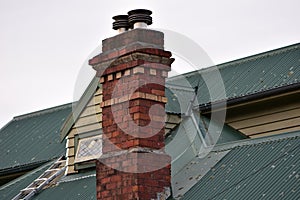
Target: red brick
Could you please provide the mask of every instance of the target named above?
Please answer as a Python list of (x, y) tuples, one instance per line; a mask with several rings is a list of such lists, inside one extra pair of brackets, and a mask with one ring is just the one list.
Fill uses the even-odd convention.
[(106, 190), (105, 190), (101, 192), (100, 193), (102, 198), (110, 196), (110, 191)]
[(110, 182), (111, 180), (111, 178), (109, 177), (105, 177), (100, 180), (101, 184), (105, 184)]
[(165, 90), (163, 90), (151, 89), (151, 93), (157, 95), (161, 96), (165, 96)]
[(112, 182), (108, 184), (107, 183), (106, 188), (108, 190), (112, 190), (117, 188), (117, 184), (114, 182)]

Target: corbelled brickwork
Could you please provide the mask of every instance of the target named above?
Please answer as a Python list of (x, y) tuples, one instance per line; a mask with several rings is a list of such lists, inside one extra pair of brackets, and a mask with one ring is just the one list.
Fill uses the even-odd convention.
[(103, 101), (101, 105), (103, 117), (103, 155), (97, 162), (97, 199), (152, 199), (163, 198), (171, 186), (170, 175), (170, 165), (171, 161), (170, 156), (164, 152), (164, 134), (165, 112), (164, 107), (167, 100), (165, 96), (165, 79), (172, 63), (171, 53), (163, 50), (163, 33), (156, 31), (145, 29), (134, 29), (103, 41), (103, 53), (90, 60), (90, 64), (96, 70), (101, 82), (103, 86)]

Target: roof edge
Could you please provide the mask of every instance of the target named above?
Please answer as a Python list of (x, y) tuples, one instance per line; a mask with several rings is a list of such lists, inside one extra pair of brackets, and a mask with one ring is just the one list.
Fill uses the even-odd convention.
[(0, 176), (3, 175), (5, 175), (19, 172), (24, 171), (31, 170), (42, 165), (46, 163), (54, 160), (60, 157), (60, 156), (52, 158), (46, 160), (42, 160), (30, 163), (20, 165), (6, 168), (0, 169)]
[(43, 168), (50, 166), (53, 162), (54, 164), (55, 159), (52, 160), (47, 162), (46, 162), (38, 167), (30, 171), (29, 172), (22, 175), (1, 186), (0, 187), (0, 191), (17, 183), (20, 181), (24, 180), (25, 179), (29, 176), (33, 174), (34, 173), (36, 173), (43, 170)]
[(57, 106), (52, 107), (40, 110), (25, 114), (17, 116), (15, 116), (12, 120), (12, 121), (16, 121), (21, 120), (23, 119), (37, 116), (50, 113), (60, 110), (71, 107), (72, 103), (68, 103), (64, 104)]
[(80, 115), (83, 111), (85, 107), (88, 103), (92, 97), (96, 90), (99, 84), (99, 78), (95, 76), (94, 77), (84, 92), (79, 100), (79, 101), (73, 103), (72, 106), (72, 111), (63, 124), (60, 130), (60, 141), (62, 142), (66, 136), (67, 136), (69, 131)]
[(6, 128), (8, 125), (9, 127), (9, 123), (10, 125), (14, 120), (12, 118), (11, 120), (7, 122), (4, 126), (0, 128), (0, 132)]

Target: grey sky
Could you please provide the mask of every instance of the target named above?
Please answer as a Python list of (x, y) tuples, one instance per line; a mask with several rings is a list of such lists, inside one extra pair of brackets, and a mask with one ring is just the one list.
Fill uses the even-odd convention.
[(118, 0), (101, 1), (97, 0), (25, 0), (0, 0), (0, 78), (1, 82), (0, 89), (1, 94), (0, 105), (0, 128), (14, 116), (66, 103), (72, 102), (76, 79), (83, 63), (91, 52), (99, 45), (102, 40), (115, 34), (111, 28), (112, 16), (126, 13), (130, 10), (138, 8), (146, 8), (153, 11), (153, 22), (152, 28), (162, 28), (176, 31), (189, 37), (201, 46), (205, 50), (215, 63), (220, 63), (247, 56), (280, 47), (300, 42), (300, 14), (299, 10), (300, 0), (269, 0), (265, 1), (259, 0), (209, 0), (204, 1), (196, 0), (175, 1), (171, 0), (132, 0), (128, 1)]

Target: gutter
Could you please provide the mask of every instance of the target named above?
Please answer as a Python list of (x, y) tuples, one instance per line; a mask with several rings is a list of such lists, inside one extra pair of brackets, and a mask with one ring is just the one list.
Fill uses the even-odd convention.
[(211, 102), (207, 104), (202, 104), (198, 106), (198, 110), (203, 113), (207, 113), (211, 112), (211, 108), (218, 109), (224, 109), (224, 105), (228, 104), (225, 107), (225, 109), (229, 106), (237, 105), (243, 103), (265, 98), (272, 96), (281, 94), (294, 91), (300, 89), (300, 82), (297, 83), (288, 85), (274, 88), (269, 90), (261, 91), (251, 94), (239, 97), (228, 99), (218, 101), (211, 103)]
[(48, 162), (54, 160), (52, 159), (56, 159), (57, 158), (53, 158), (51, 159), (38, 161), (36, 162), (25, 164), (11, 167), (2, 169), (0, 169), (0, 177), (4, 175), (8, 175), (20, 172), (29, 171), (34, 169)]

